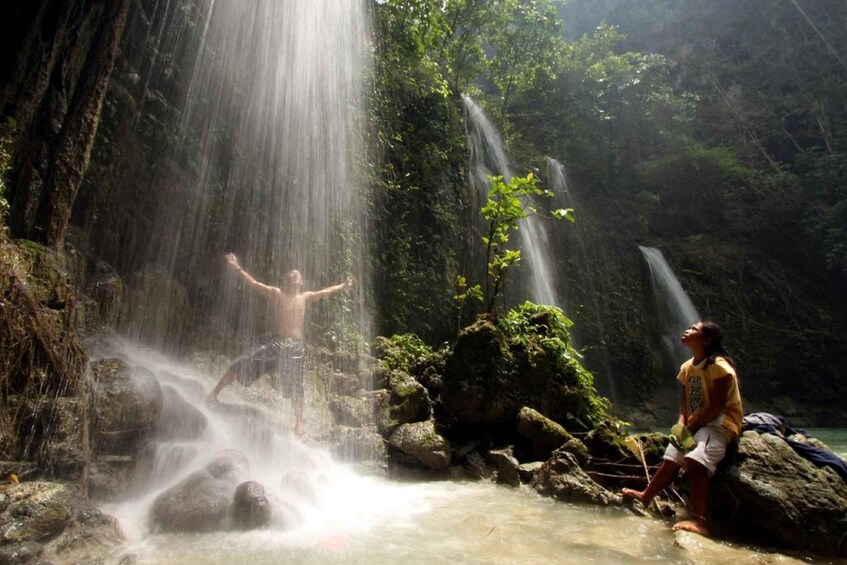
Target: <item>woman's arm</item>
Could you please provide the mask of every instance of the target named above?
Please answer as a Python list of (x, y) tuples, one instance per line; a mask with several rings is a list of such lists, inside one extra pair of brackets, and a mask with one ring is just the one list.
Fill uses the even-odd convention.
[(687, 425), (692, 433), (704, 426), (719, 416), (726, 408), (732, 381), (731, 375), (727, 374), (713, 380), (708, 407), (695, 413), (688, 421)]

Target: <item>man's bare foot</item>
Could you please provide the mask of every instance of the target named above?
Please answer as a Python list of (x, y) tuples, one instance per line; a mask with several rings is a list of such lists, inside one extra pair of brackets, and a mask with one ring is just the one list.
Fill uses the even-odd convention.
[(678, 522), (672, 527), (672, 531), (687, 531), (698, 534), (705, 537), (710, 537), (710, 532), (706, 526), (705, 521), (701, 519), (693, 518), (694, 519), (685, 520)]
[(646, 499), (644, 491), (637, 491), (633, 489), (625, 488), (621, 489), (621, 493), (624, 498), (632, 498), (639, 501), (646, 506), (651, 501), (647, 497)]
[(218, 406), (220, 403), (217, 397), (214, 393), (210, 393), (205, 399), (205, 403), (207, 407), (212, 408)]

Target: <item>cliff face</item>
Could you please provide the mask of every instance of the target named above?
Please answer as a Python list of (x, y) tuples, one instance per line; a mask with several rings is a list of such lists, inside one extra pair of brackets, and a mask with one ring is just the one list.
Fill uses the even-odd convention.
[(0, 460), (12, 463), (10, 468), (21, 474), (33, 463), (39, 474), (77, 480), (84, 479), (88, 457), (88, 403), (84, 376), (87, 357), (77, 335), (76, 291), (64, 267), (63, 240), (74, 199), (86, 168), (100, 118), (100, 111), (126, 22), (129, 0), (17, 3), (4, 15), (3, 36), (11, 39), (14, 57), (0, 67), (0, 115), (5, 133), (4, 154), (4, 197), (10, 204), (8, 226), (0, 225), (0, 409)]
[(100, 112), (126, 20), (130, 0), (119, 0), (112, 2), (69, 2), (45, 1), (34, 7), (12, 10), (8, 24), (27, 31), (25, 35), (18, 34), (15, 65), (5, 69), (0, 94), (0, 116), (12, 123), (16, 133), (12, 147), (13, 160), (10, 171), (7, 196), (11, 206), (9, 225), (14, 236), (22, 237), (60, 248), (76, 194), (87, 166), (99, 120)]
[(55, 474), (64, 478), (81, 478), (86, 466), (87, 450), (85, 369), (87, 356), (77, 336), (76, 327), (77, 317), (75, 291), (61, 264), (62, 259), (56, 252), (33, 242), (12, 242), (0, 234), (0, 367), (0, 425), (0, 460), (8, 462), (34, 462), (42, 474)]

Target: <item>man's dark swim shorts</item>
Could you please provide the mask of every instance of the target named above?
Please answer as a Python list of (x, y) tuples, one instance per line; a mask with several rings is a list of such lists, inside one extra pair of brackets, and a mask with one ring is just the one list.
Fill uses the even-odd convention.
[(284, 396), (288, 398), (303, 398), (304, 392), (305, 345), (302, 341), (275, 336), (260, 344), (249, 353), (240, 357), (230, 366), (230, 370), (235, 372), (240, 383), (245, 386), (249, 386), (262, 375), (269, 374), (274, 387)]

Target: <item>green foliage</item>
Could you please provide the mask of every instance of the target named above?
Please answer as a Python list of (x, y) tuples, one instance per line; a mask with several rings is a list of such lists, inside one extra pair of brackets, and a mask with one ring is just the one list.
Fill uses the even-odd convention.
[(424, 361), (433, 354), (432, 348), (425, 344), (416, 334), (406, 334), (394, 335), (379, 344), (379, 354), (380, 358), (389, 370), (398, 370), (411, 374), (415, 365)]
[(457, 311), (457, 333), (461, 329), (462, 317), (464, 308), (467, 301), (472, 300), (482, 302), (484, 299), (483, 292), (480, 284), (469, 286), (465, 276), (459, 275), (456, 280), (456, 293), (453, 297), (458, 306)]
[(560, 35), (561, 25), (552, 2), (545, 0), (503, 0), (498, 3), (500, 10), (498, 24), (492, 29), (488, 41), (495, 53), (488, 62), (488, 77), (498, 87), (502, 100), (502, 107), (505, 112), (515, 90), (530, 84), (540, 82), (548, 83), (554, 80), (559, 69), (559, 63), (565, 47)]
[[(503, 286), (507, 272), (521, 260), (521, 250), (508, 249), (510, 234), (519, 229), (519, 222), (536, 214), (538, 210), (532, 203), (532, 197), (537, 196), (548, 198), (554, 196), (551, 191), (540, 188), (536, 177), (530, 172), (526, 177), (512, 177), (507, 184), (502, 176), (495, 176), (490, 178), (491, 186), (486, 203), (481, 209), (481, 213), (487, 224), (487, 234), (481, 238), (486, 247), (487, 276), (486, 283), (487, 311), (492, 312)], [(554, 217), (560, 218), (572, 216), (572, 209), (556, 211)]]
[(9, 209), (9, 205), (5, 195), (7, 175), (11, 166), (11, 161), (12, 157), (11, 152), (12, 139), (16, 124), (14, 120), (10, 118), (6, 118), (5, 122), (0, 125), (0, 228), (5, 227), (5, 222)]
[(580, 362), (581, 356), (572, 346), (569, 329), (573, 326), (573, 322), (557, 307), (536, 305), (530, 302), (524, 302), (520, 307), (511, 310), (498, 319), (498, 324), (512, 340), (520, 342), (527, 351), (534, 352), (535, 357), (530, 359), (531, 364), (537, 358), (553, 359), (553, 371), (565, 378), (565, 385), (577, 389), (580, 402), (573, 417), (587, 428), (592, 428), (607, 417), (605, 412), (611, 407), (608, 399), (599, 395), (594, 386), (594, 377)]

